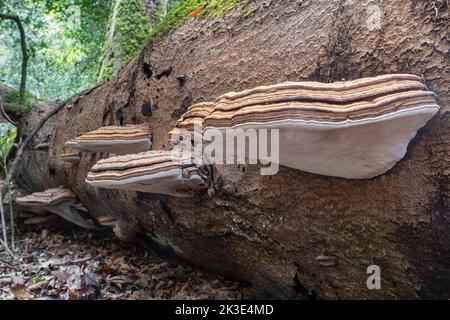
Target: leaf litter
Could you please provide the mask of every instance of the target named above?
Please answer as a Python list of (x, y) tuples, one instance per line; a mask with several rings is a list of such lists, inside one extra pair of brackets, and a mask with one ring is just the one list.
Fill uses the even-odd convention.
[(20, 226), (14, 259), (9, 257), (0, 246), (0, 299), (31, 300), (52, 300), (56, 299), (69, 300), (115, 299), (132, 300), (177, 299), (245, 299), (249, 289), (243, 285), (186, 265), (173, 263), (161, 259), (148, 249), (136, 243), (122, 243), (110, 233), (93, 233), (79, 229), (52, 229), (41, 227)]

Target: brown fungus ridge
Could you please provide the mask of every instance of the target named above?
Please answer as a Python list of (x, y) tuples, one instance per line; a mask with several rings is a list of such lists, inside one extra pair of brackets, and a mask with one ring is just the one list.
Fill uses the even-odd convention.
[(206, 117), (210, 114), (214, 107), (214, 102), (202, 102), (190, 106), (187, 110), (176, 123), (174, 128), (169, 132), (169, 142), (173, 147), (177, 145), (184, 140), (192, 140), (195, 133), (195, 126), (199, 124), (200, 130), (203, 122)]
[(203, 122), (204, 119), (210, 114), (213, 109), (215, 105), (213, 102), (205, 102), (201, 103), (195, 104), (188, 108), (188, 109), (176, 123), (174, 128), (182, 128), (188, 130), (193, 130), (193, 123)]
[(174, 151), (149, 151), (143, 153), (112, 157), (101, 160), (93, 166), (86, 179), (87, 183), (94, 187), (109, 189), (115, 189), (131, 191), (136, 191), (167, 195), (178, 197), (188, 197), (208, 187), (201, 170), (194, 165), (190, 156), (186, 157)]
[(252, 121), (268, 122), (281, 119), (294, 119), (324, 121), (340, 121), (362, 119), (379, 116), (427, 104), (436, 105), (435, 94), (427, 89), (419, 76), (404, 74), (389, 74), (380, 76), (365, 78), (349, 81), (342, 81), (331, 83), (309, 82), (288, 82), (274, 85), (258, 87), (240, 92), (232, 92), (219, 97), (211, 113), (205, 118), (204, 127), (215, 126), (227, 127)]
[(151, 147), (151, 132), (148, 125), (128, 125), (124, 126), (110, 126), (102, 127), (98, 129), (84, 134), (71, 141), (66, 142), (66, 146), (80, 150), (95, 152), (102, 152), (116, 154), (122, 154), (137, 153), (149, 150)]

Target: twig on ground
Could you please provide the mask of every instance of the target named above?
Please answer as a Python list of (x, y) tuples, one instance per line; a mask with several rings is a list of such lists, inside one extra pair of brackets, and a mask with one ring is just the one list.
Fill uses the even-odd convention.
[(435, 11), (436, 16), (434, 17), (438, 18), (439, 12), (439, 11), (436, 5), (435, 1), (432, 2), (432, 7)]
[(3, 107), (2, 97), (0, 95), (0, 108), (7, 121), (14, 125), (18, 123), (16, 122), (14, 122), (9, 116), (6, 112)]
[(10, 256), (14, 257), (14, 254), (5, 243), (4, 241), (0, 239), (0, 244), (2, 244), (4, 246), (5, 250)]
[(8, 244), (8, 240), (6, 228), (6, 221), (4, 213), (3, 202), (2, 204), (3, 194), (3, 184), (0, 190), (0, 216), (2, 228), (2, 234), (3, 240), (1, 240), (1, 243), (4, 245), (5, 249), (9, 249)]
[[(3, 264), (2, 268), (5, 268), (17, 270), (21, 270), (20, 267), (17, 266), (10, 263), (6, 261), (2, 260), (3, 261), (0, 261), (1, 264)], [(0, 274), (0, 278), (2, 277)]]
[(60, 261), (49, 264), (52, 266), (58, 266), (70, 264), (76, 264), (88, 261), (94, 258), (92, 257), (85, 257), (87, 258), (83, 258), (67, 261)]

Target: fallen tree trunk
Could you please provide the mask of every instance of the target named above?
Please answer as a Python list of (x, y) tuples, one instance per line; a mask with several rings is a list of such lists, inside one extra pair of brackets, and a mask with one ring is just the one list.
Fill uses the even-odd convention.
[[(158, 42), (151, 43), (113, 79), (82, 97), (70, 102), (48, 121), (23, 155), (18, 180), (31, 192), (61, 185), (71, 189), (92, 213), (99, 216), (109, 214), (120, 220), (118, 233), (142, 233), (161, 247), (207, 269), (247, 281), (261, 293), (280, 298), (448, 298), (450, 294), (450, 215), (449, 211), (450, 137), (448, 112), (450, 105), (448, 10), (446, 1), (435, 1), (435, 6), (413, 0), (359, 1), (274, 1), (266, 0), (241, 6), (220, 21), (205, 19), (190, 21)], [(261, 176), (258, 166), (216, 166), (213, 171), (217, 180), (214, 197), (174, 198), (152, 194), (94, 189), (84, 182), (88, 171), (104, 154), (83, 152), (80, 163), (72, 166), (59, 158), (66, 151), (64, 143), (81, 134), (105, 125), (149, 123), (153, 132), (153, 149), (169, 149), (167, 133), (191, 103), (213, 100), (221, 94), (284, 81), (312, 80), (325, 82), (400, 72), (422, 75), (428, 87), (436, 93), (442, 109), (412, 141), (406, 157), (386, 174), (369, 180), (350, 180), (321, 176), (282, 167), (276, 176)], [(366, 268), (377, 264), (381, 269), (381, 290), (368, 290)], [(21, 132), (25, 137), (40, 116), (34, 112)], [(34, 146), (46, 142), (51, 144), (48, 152), (33, 151)], [(331, 256), (334, 263), (326, 267), (319, 256)]]

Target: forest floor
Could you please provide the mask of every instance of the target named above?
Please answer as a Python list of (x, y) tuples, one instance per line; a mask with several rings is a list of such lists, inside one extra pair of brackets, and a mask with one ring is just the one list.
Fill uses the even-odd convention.
[(218, 276), (184, 265), (173, 264), (163, 260), (136, 243), (122, 243), (109, 233), (94, 233), (78, 229), (58, 229), (26, 226), (22, 225), (19, 229), (16, 244), (16, 255), (11, 259), (0, 246), (0, 299), (15, 299), (19, 300), (38, 299), (44, 300), (51, 299), (124, 299), (128, 300), (139, 299), (244, 299), (246, 289), (238, 283), (230, 281)]

